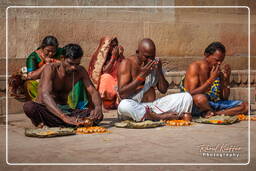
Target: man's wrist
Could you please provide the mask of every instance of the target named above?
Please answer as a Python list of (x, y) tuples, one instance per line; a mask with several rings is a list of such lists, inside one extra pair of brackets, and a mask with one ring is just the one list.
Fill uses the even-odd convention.
[(112, 55), (111, 58), (113, 59), (118, 58), (114, 55)]
[(208, 79), (206, 82), (210, 85), (212, 85), (214, 81), (213, 79)]
[(145, 78), (141, 77), (142, 76), (137, 76), (136, 79), (137, 80), (142, 82), (145, 81)]

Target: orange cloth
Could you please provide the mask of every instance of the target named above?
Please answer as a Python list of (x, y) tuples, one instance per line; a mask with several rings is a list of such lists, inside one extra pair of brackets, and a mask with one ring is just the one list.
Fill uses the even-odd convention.
[(100, 80), (99, 88), (99, 92), (101, 96), (102, 99), (108, 100), (112, 100), (116, 98), (117, 93), (116, 88), (117, 90), (117, 81), (112, 75), (105, 73), (106, 74), (102, 74)]
[(105, 37), (101, 38), (100, 43), (96, 50), (93, 54), (91, 58), (88, 71), (90, 78), (96, 88), (100, 93), (102, 100), (103, 100), (103, 104), (106, 109), (113, 109), (117, 107), (117, 102), (116, 104), (117, 98), (117, 73), (118, 67), (121, 62), (124, 58), (123, 53), (123, 47), (121, 52), (120, 50), (119, 52), (118, 59), (116, 59), (112, 66), (112, 67), (108, 73), (104, 73), (103, 70), (104, 64), (105, 66), (108, 61), (110, 61), (111, 54), (109, 53), (111, 42), (112, 40), (117, 39), (114, 37)]

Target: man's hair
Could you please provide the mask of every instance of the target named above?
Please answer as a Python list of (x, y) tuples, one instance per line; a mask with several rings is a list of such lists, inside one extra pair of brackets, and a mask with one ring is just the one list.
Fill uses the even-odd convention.
[(63, 52), (64, 58), (77, 59), (82, 57), (83, 55), (83, 51), (81, 47), (79, 46), (81, 45), (75, 44), (69, 44), (63, 47)]
[(218, 50), (225, 54), (226, 52), (225, 46), (223, 44), (219, 42), (214, 42), (209, 45), (208, 46), (205, 50), (204, 55), (207, 57), (215, 53), (216, 50)]
[(57, 48), (59, 44), (58, 43), (57, 37), (56, 39), (54, 36), (46, 36), (43, 40), (41, 44), (40, 48), (45, 48), (47, 46), (53, 46)]

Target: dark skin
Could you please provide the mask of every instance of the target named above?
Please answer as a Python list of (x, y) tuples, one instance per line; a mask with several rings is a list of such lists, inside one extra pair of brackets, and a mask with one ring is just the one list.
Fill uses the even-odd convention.
[[(143, 39), (140, 43), (138, 48), (138, 52), (137, 54), (123, 60), (119, 66), (118, 75), (118, 90), (119, 94), (122, 99), (127, 98), (132, 94), (134, 94), (140, 91), (145, 82), (137, 79), (138, 76), (145, 79), (150, 73), (153, 69), (157, 69), (157, 75), (158, 79), (157, 88), (162, 94), (166, 93), (169, 86), (169, 84), (165, 78), (162, 71), (162, 65), (161, 60), (156, 61), (155, 59), (156, 53), (156, 49), (154, 44), (152, 40), (148, 39)], [(169, 112), (161, 114), (157, 114), (150, 112), (145, 115), (146, 119), (153, 120), (163, 120), (180, 119), (180, 118), (189, 120), (191, 115), (189, 113), (185, 113), (181, 115), (183, 117), (178, 117), (178, 114), (175, 112)], [(151, 87), (143, 96), (142, 102), (152, 102), (156, 99), (156, 95), (154, 87)]]
[[(51, 60), (54, 55), (55, 55), (56, 51), (57, 48), (54, 46), (47, 46), (38, 50), (45, 56), (43, 60), (44, 60), (46, 64), (51, 63)], [(45, 67), (45, 65), (43, 65), (43, 66), (34, 71), (28, 73), (28, 77), (26, 78), (34, 80), (39, 79), (41, 74)]]
[(100, 96), (98, 92), (93, 85), (89, 77), (87, 72), (80, 64), (81, 58), (73, 59), (66, 58), (60, 63), (54, 63), (45, 65), (45, 68), (42, 73), (40, 81), (40, 85), (38, 91), (38, 95), (37, 102), (45, 105), (49, 111), (62, 120), (66, 123), (78, 126), (83, 125), (84, 121), (82, 120), (77, 120), (77, 118), (68, 116), (64, 114), (57, 106), (57, 104), (65, 105), (66, 104), (69, 92), (72, 90), (73, 86), (77, 81), (82, 80), (88, 93), (92, 96), (92, 102), (95, 107), (91, 112), (90, 118), (94, 121), (103, 119), (102, 108), (102, 104)]
[(218, 50), (217, 50), (211, 55), (207, 56), (202, 60), (194, 62), (190, 65), (186, 73), (185, 78), (184, 85), (187, 91), (189, 91), (193, 98), (194, 104), (198, 107), (203, 111), (205, 111), (205, 117), (209, 117), (215, 115), (223, 115), (221, 114), (230, 115), (234, 115), (242, 113), (248, 113), (248, 103), (243, 103), (236, 107), (219, 111), (213, 111), (209, 104), (205, 93), (209, 91), (211, 87), (213, 82), (215, 81), (217, 77), (220, 77), (221, 87), (221, 99), (228, 100), (230, 94), (230, 90), (229, 86), (230, 84), (229, 80), (230, 80), (231, 69), (229, 65), (225, 63), (221, 70), (221, 65), (225, 58), (225, 54)]

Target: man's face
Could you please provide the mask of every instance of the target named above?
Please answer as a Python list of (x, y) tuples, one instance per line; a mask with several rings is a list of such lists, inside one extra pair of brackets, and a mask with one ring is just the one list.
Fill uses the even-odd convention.
[(54, 46), (47, 46), (42, 49), (45, 56), (51, 58), (56, 54), (56, 47)]
[(217, 50), (214, 52), (215, 53), (207, 57), (211, 67), (219, 65), (222, 65), (220, 64), (224, 61), (225, 55), (225, 53), (220, 52), (222, 51)]
[(80, 66), (81, 58), (73, 59), (67, 58), (66, 57), (64, 61), (65, 65), (65, 71), (68, 73), (76, 72), (78, 69), (79, 64)]
[(148, 49), (150, 50), (145, 49), (141, 49), (140, 51), (139, 49), (139, 56), (142, 61), (146, 63), (150, 62), (150, 61), (155, 59), (155, 50), (153, 49)]

